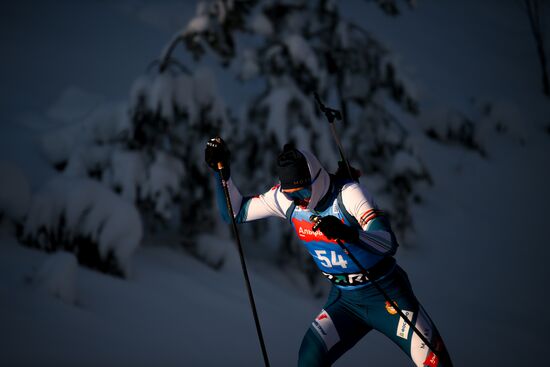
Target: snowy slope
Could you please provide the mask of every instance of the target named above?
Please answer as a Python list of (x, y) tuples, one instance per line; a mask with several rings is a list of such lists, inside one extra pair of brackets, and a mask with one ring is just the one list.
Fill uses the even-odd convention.
[[(136, 366), (165, 365), (213, 366), (223, 361), (230, 365), (254, 366), (262, 363), (253, 322), (242, 280), (236, 269), (221, 273), (212, 271), (191, 258), (174, 250), (143, 248), (135, 260), (136, 274), (133, 279), (124, 282), (80, 267), (76, 276), (77, 304), (67, 304), (41, 291), (32, 281), (35, 270), (50, 255), (23, 248), (10, 239), (2, 238), (0, 260), (2, 272), (1, 282), (2, 365), (99, 366), (130, 365)], [(253, 277), (259, 311), (266, 339), (274, 365), (293, 365), (301, 337), (317, 308), (308, 296), (300, 293), (290, 285), (282, 286), (254, 271)], [(24, 353), (29, 348), (33, 353)]]
[[(421, 1), (418, 8), (395, 19), (387, 18), (361, 0), (348, 7), (349, 17), (361, 18), (399, 57), (417, 91), (423, 111), (442, 106), (470, 110), (472, 97), (504, 105), (527, 141), (522, 147), (513, 135), (488, 140), (489, 159), (417, 136), (423, 159), (434, 176), (435, 186), (424, 191), (425, 203), (415, 208), (417, 231), (414, 241), (399, 250), (397, 259), (408, 272), (416, 292), (444, 336), (456, 366), (544, 365), (550, 318), (546, 311), (548, 270), (547, 221), (550, 143), (550, 136), (542, 131), (550, 115), (549, 103), (538, 95), (538, 67), (526, 20), (514, 1)], [(133, 261), (134, 275), (125, 281), (79, 267), (74, 274), (67, 270), (66, 280), (74, 280), (75, 302), (52, 295), (40, 281), (41, 268), (53, 256), (19, 246), (10, 233), (1, 232), (0, 245), (0, 365), (13, 366), (151, 366), (217, 366), (261, 366), (262, 360), (244, 287), (235, 253), (227, 267), (217, 273), (180, 251), (148, 242), (138, 249)], [(131, 82), (155, 56), (170, 35), (159, 19), (174, 19), (177, 9), (182, 13), (182, 24), (193, 9), (168, 0), (155, 7), (152, 2), (122, 2), (117, 6), (90, 1), (79, 6), (67, 1), (48, 5), (37, 3), (25, 10), (12, 4), (6, 8), (7, 21), (0, 24), (9, 36), (5, 46), (11, 51), (2, 72), (1, 156), (20, 165), (35, 190), (53, 173), (38, 150), (34, 135), (51, 127), (47, 112), (57, 96), (73, 84), (109, 99), (125, 99)], [(251, 261), (249, 266), (261, 321), (273, 366), (294, 366), (301, 338), (324, 302), (304, 292), (297, 274), (285, 275), (263, 262)], [(406, 366), (410, 363), (398, 349), (381, 336), (372, 332), (335, 365), (340, 366)], [(20, 48), (20, 41), (31, 42), (28, 30), (40, 29), (44, 41), (33, 48)], [(74, 28), (84, 41), (79, 44), (67, 30)], [(57, 27), (47, 27), (46, 19), (58, 16)], [(22, 113), (39, 111), (40, 116), (20, 118)], [(55, 56), (38, 63), (39, 57), (50, 53)], [(232, 246), (227, 240), (214, 246)], [(89, 65), (85, 73), (79, 65)]]

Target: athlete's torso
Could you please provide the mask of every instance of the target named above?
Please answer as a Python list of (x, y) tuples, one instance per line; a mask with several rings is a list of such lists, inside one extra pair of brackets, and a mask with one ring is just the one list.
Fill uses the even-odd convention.
[[(332, 215), (338, 218), (347, 225), (354, 226), (354, 224), (350, 223), (342, 212), (338, 202), (337, 193), (331, 197), (324, 206), (324, 210), (320, 211), (305, 209), (296, 206), (291, 215), (290, 220), (298, 236), (314, 260), (316, 264), (326, 277), (330, 279), (335, 285), (348, 289), (358, 288), (366, 285), (368, 281), (362, 273), (360, 268), (355, 264), (339, 245), (335, 240), (330, 240), (319, 231), (313, 231), (313, 221), (309, 218), (313, 215), (326, 216)], [(375, 254), (367, 249), (363, 246), (351, 243), (343, 243), (349, 252), (350, 251), (359, 262), (363, 268), (367, 269), (371, 268), (382, 260), (385, 256)]]

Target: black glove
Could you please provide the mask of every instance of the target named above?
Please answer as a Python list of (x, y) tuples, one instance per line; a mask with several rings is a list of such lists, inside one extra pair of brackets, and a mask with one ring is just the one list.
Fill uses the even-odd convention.
[(209, 167), (219, 173), (218, 163), (221, 163), (223, 167), (221, 171), (222, 177), (224, 180), (228, 180), (230, 176), (230, 152), (226, 144), (222, 138), (218, 137), (209, 140), (206, 145), (205, 152), (205, 160)]
[(357, 169), (349, 165), (352, 177), (350, 177), (350, 175), (348, 171), (344, 162), (344, 161), (340, 160), (338, 163), (338, 168), (334, 175), (337, 179), (342, 180), (348, 180), (350, 179), (354, 181), (358, 181), (360, 176), (361, 176), (361, 172)]
[(334, 216), (328, 216), (322, 217), (313, 215), (309, 218), (314, 222), (313, 231), (320, 230), (326, 237), (332, 240), (337, 239), (350, 243), (354, 243), (358, 242), (359, 236), (358, 230), (351, 227), (343, 223), (341, 220)]

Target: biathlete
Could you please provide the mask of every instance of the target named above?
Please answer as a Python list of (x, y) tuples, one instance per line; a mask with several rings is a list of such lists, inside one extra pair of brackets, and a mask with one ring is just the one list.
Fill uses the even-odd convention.
[[(206, 163), (219, 174), (218, 163), (223, 162), (221, 174), (227, 182), (236, 221), (242, 223), (273, 216), (288, 220), (322, 273), (333, 285), (323, 308), (313, 321), (303, 338), (299, 352), (298, 363), (300, 367), (330, 366), (364, 336), (374, 329), (384, 334), (401, 348), (418, 367), (452, 367), (449, 355), (440, 335), (432, 321), (415, 296), (405, 271), (397, 265), (394, 257), (398, 244), (387, 217), (377, 206), (372, 196), (362, 185), (350, 179), (342, 179), (340, 175), (330, 175), (310, 152), (299, 150), (287, 144), (277, 158), (277, 170), (279, 183), (259, 196), (243, 197), (230, 178), (229, 150), (221, 137), (208, 140), (205, 152)], [(425, 337), (436, 350), (432, 351), (403, 319), (393, 306), (393, 302)], [(225, 220), (230, 220), (221, 185), (218, 183), (218, 205)], [(372, 283), (377, 283), (391, 299), (391, 304)], [(336, 242), (341, 241), (352, 255), (353, 259)], [(361, 268), (366, 269), (372, 281)]]

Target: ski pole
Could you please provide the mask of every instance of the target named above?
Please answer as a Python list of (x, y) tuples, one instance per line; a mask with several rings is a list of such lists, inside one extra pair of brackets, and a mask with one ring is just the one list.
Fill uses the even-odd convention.
[(334, 120), (342, 120), (342, 116), (339, 110), (334, 109), (327, 107), (322, 103), (318, 94), (314, 92), (314, 95), (321, 111), (324, 113), (329, 123), (330, 129), (337, 146), (341, 158), (344, 163), (350, 178), (350, 179), (354, 179), (353, 178), (352, 172), (348, 161), (345, 157), (343, 148), (334, 124)]
[(249, 278), (245, 261), (244, 254), (238, 230), (235, 219), (233, 215), (233, 210), (228, 187), (228, 182), (224, 179), (222, 174), (223, 166), (222, 162), (218, 162), (218, 170), (220, 177), (226, 200), (227, 207), (229, 215), (231, 218), (232, 225), (236, 240), (242, 269), (250, 303), (252, 310), (256, 328), (263, 356), (265, 366), (268, 367), (270, 366), (266, 349), (257, 312), (255, 303)]
[[(368, 279), (373, 285), (383, 296), (386, 301), (396, 310), (399, 315), (411, 328), (428, 347), (443, 363), (444, 367), (453, 367), (452, 363), (446, 354), (441, 355), (432, 344), (405, 315), (394, 300), (390, 298), (384, 290), (378, 283), (366, 268), (364, 268), (351, 252), (347, 248), (341, 240), (337, 239), (338, 244), (344, 252)], [(321, 217), (313, 214), (310, 218), (315, 224)]]

